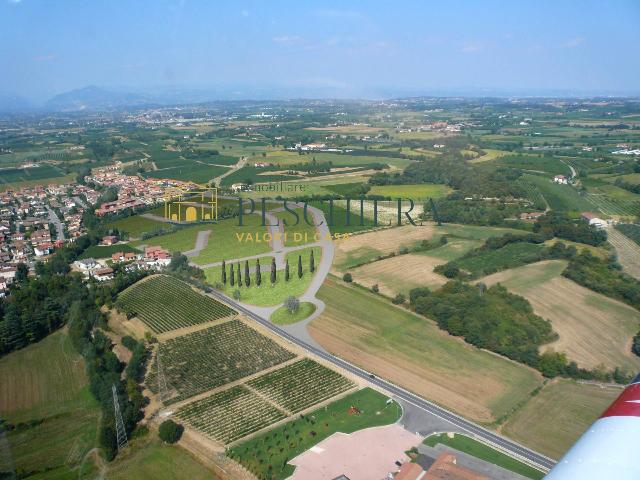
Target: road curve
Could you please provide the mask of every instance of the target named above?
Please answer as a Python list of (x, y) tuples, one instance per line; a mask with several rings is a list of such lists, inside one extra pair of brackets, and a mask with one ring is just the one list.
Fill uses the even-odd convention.
[(556, 462), (549, 458), (517, 443), (507, 439), (435, 404), (394, 384), (372, 375), (368, 372), (340, 358), (330, 354), (293, 336), (264, 318), (252, 312), (218, 291), (213, 291), (209, 294), (228, 304), (243, 314), (259, 323), (281, 337), (293, 343), (311, 353), (389, 392), (399, 399), (409, 403), (435, 416), (448, 421), (468, 433), (512, 453), (514, 456), (522, 458), (546, 471), (552, 468)]

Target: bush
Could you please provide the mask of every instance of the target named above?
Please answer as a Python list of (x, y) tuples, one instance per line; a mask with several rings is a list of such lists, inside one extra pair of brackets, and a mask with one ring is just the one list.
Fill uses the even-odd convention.
[(455, 264), (450, 262), (446, 264), (442, 267), (438, 273), (442, 273), (445, 277), (450, 278), (454, 278), (458, 276), (460, 272), (460, 271), (459, 267)]
[(180, 439), (184, 429), (182, 425), (178, 424), (172, 420), (166, 420), (160, 425), (159, 430), (159, 435), (160, 439), (167, 443), (172, 444), (176, 443)]
[(343, 280), (348, 283), (351, 283), (353, 280), (353, 278), (351, 274), (349, 273), (345, 273), (343, 276)]
[(405, 303), (406, 299), (405, 297), (402, 293), (398, 293), (392, 300), (392, 303), (398, 305)]
[(378, 284), (374, 284), (371, 288), (372, 292), (377, 293), (379, 292), (379, 288)]

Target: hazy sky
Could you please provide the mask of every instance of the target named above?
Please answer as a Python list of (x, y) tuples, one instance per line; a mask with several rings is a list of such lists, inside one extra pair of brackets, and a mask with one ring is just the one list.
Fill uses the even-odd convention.
[(475, 90), (521, 91), (568, 90), (576, 92), (623, 93), (640, 92), (640, 1), (441, 1), (352, 1), (243, 1), (95, 0), (0, 0), (0, 92), (14, 92), (36, 100), (90, 84), (107, 87), (142, 87), (172, 85), (188, 87), (250, 86), (304, 88), (330, 88), (355, 96), (370, 96), (381, 89), (386, 91)]

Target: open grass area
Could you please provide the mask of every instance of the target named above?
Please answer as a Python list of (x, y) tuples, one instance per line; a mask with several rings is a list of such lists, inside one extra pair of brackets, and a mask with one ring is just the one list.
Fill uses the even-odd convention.
[(260, 254), (269, 252), (271, 248), (268, 242), (264, 238), (267, 228), (261, 225), (261, 215), (245, 215), (243, 219), (243, 226), (239, 226), (237, 218), (224, 219), (213, 225), (207, 226), (211, 233), (207, 244), (197, 257), (190, 258), (195, 263), (200, 265)]
[(445, 185), (429, 184), (421, 184), (417, 185), (393, 185), (373, 186), (367, 195), (378, 195), (387, 197), (408, 199), (419, 200), (431, 198), (440, 198), (449, 194), (452, 190), (451, 188)]
[(106, 258), (110, 258), (113, 253), (121, 252), (126, 253), (132, 252), (136, 253), (140, 253), (140, 250), (137, 249), (128, 244), (117, 244), (108, 246), (96, 245), (91, 246), (84, 251), (79, 257), (79, 259), (92, 258), (99, 259)]
[[(253, 305), (264, 306), (280, 305), (288, 296), (300, 297), (307, 289), (314, 275), (310, 271), (310, 256), (313, 249), (316, 268), (321, 258), (321, 249), (317, 247), (294, 250), (288, 253), (286, 257), (289, 261), (290, 269), (290, 279), (286, 282), (284, 270), (277, 270), (276, 282), (272, 284), (270, 280), (271, 257), (260, 257), (262, 283), (257, 286), (255, 272), (250, 272), (251, 283), (248, 288), (245, 283), (245, 266), (243, 261), (240, 266), (243, 283), (240, 287), (230, 285), (230, 271), (227, 271), (227, 284), (222, 286), (221, 291), (232, 298), (235, 290), (240, 290), (240, 301)], [(204, 269), (208, 284), (215, 285), (221, 283), (221, 266), (216, 266)], [(300, 279), (297, 273), (298, 255), (302, 259), (303, 275)], [(255, 267), (256, 260), (249, 260), (250, 269)], [(235, 269), (238, 265), (234, 264)]]
[[(390, 424), (396, 421), (400, 417), (401, 411), (397, 403), (387, 404), (387, 397), (369, 388), (365, 388), (312, 412), (229, 449), (228, 454), (242, 464), (260, 479), (285, 479), (294, 472), (295, 467), (286, 462), (315, 445), (336, 432), (350, 433), (365, 428)], [(359, 413), (350, 412), (351, 407), (355, 407)]]
[(141, 439), (130, 442), (130, 448), (118, 456), (115, 461), (108, 464), (107, 471), (107, 478), (111, 480), (172, 480), (178, 478), (186, 478), (196, 480), (216, 480), (220, 478), (213, 472), (200, 463), (190, 454), (180, 447), (162, 443), (158, 440)]
[(541, 348), (567, 353), (569, 359), (577, 362), (580, 367), (595, 368), (602, 365), (610, 369), (621, 367), (633, 374), (640, 369), (640, 359), (631, 352), (630, 345), (631, 339), (637, 332), (640, 325), (640, 313), (631, 307), (585, 288), (562, 276), (567, 262), (558, 260), (550, 260), (536, 263), (494, 274), (480, 280), (489, 286), (496, 283), (500, 283), (511, 291), (526, 298), (532, 305), (535, 313), (551, 321), (553, 328), (559, 335), (558, 340)]
[(602, 388), (596, 385), (580, 384), (570, 380), (562, 379), (557, 379), (546, 384), (540, 392), (529, 400), (524, 407), (514, 414), (502, 427), (502, 432), (511, 438), (558, 460), (568, 449), (601, 414), (616, 397), (621, 393), (621, 389), (613, 388)]
[(422, 442), (430, 447), (440, 444), (450, 447), (506, 469), (532, 479), (538, 480), (544, 478), (544, 473), (525, 464), (507, 455), (465, 435), (459, 434), (455, 434), (452, 438), (445, 434), (436, 434), (428, 437)]
[[(317, 230), (313, 224), (315, 221), (311, 213), (307, 210), (307, 218), (311, 226), (305, 221), (303, 208), (292, 209), (298, 216), (297, 220), (293, 213), (284, 211), (273, 213), (278, 218), (281, 225), (281, 232), (284, 232), (285, 238), (283, 242), (285, 246), (295, 246), (308, 243), (313, 243), (320, 240), (315, 238)], [(283, 225), (286, 220), (287, 226)]]
[(277, 309), (270, 317), (271, 322), (278, 325), (286, 325), (296, 323), (308, 317), (315, 312), (316, 308), (314, 304), (310, 302), (301, 302), (297, 311), (292, 313), (284, 306)]
[(479, 422), (490, 423), (507, 413), (526, 398), (541, 382), (541, 377), (535, 371), (473, 347), (441, 331), (434, 322), (397, 307), (378, 296), (357, 287), (346, 285), (334, 277), (329, 277), (319, 291), (319, 298), (326, 303), (326, 310), (310, 324), (310, 332), (314, 339), (329, 351), (374, 373)]
[(47, 337), (38, 343), (7, 355), (0, 360), (0, 410), (3, 419), (14, 425), (26, 423), (7, 433), (7, 438), (16, 469), (34, 474), (46, 470), (48, 475), (54, 473), (61, 478), (77, 478), (77, 471), (84, 457), (96, 444), (100, 408), (89, 391), (82, 358), (73, 349), (66, 333), (63, 329)]
[(127, 232), (132, 238), (139, 238), (144, 233), (150, 233), (162, 229), (166, 229), (170, 227), (170, 225), (166, 223), (146, 218), (140, 215), (136, 215), (109, 222), (106, 224), (107, 228), (116, 228), (121, 231)]
[(191, 226), (178, 228), (176, 231), (162, 235), (155, 236), (144, 240), (138, 240), (130, 243), (133, 247), (139, 247), (143, 245), (150, 246), (160, 246), (171, 252), (185, 252), (194, 249), (197, 237), (199, 231), (213, 230), (214, 226), (211, 224), (200, 224)]

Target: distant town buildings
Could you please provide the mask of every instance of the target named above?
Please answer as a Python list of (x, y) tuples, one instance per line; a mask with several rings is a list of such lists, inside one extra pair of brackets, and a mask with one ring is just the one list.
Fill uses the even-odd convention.
[(564, 185), (568, 184), (568, 180), (566, 176), (562, 175), (556, 175), (555, 177), (554, 175), (553, 181), (558, 184), (562, 184)]

